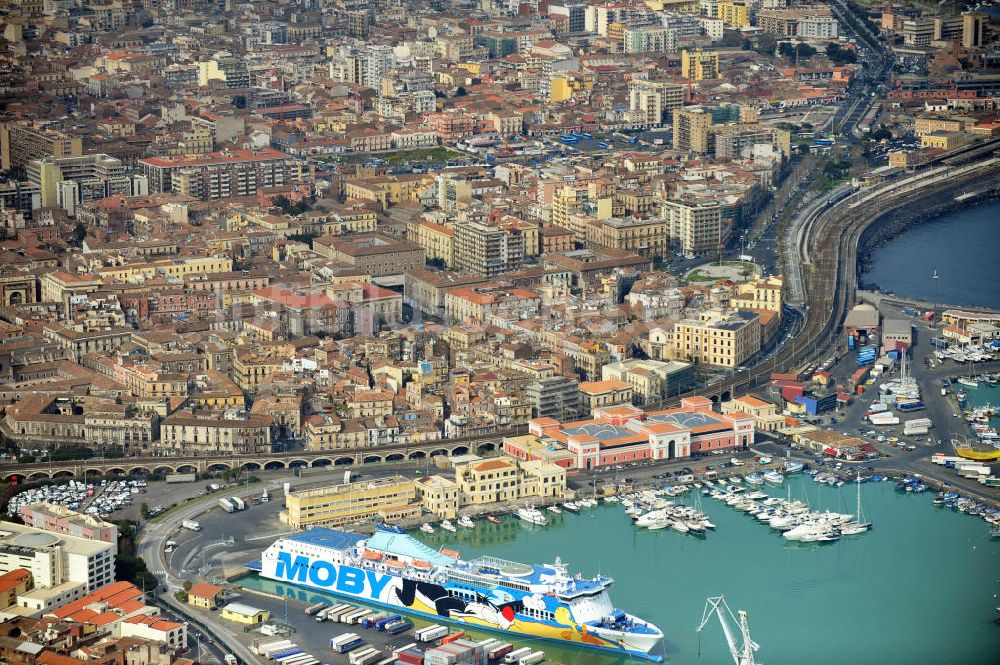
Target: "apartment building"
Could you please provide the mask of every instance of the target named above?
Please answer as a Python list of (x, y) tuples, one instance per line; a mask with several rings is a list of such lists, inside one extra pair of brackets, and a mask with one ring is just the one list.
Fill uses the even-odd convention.
[(683, 78), (695, 81), (718, 79), (720, 75), (719, 64), (719, 54), (715, 51), (704, 51), (700, 49), (684, 49), (681, 53), (681, 74)]
[(85, 539), (112, 543), (117, 554), (118, 530), (116, 525), (105, 521), (95, 516), (78, 513), (64, 506), (42, 502), (22, 506), (18, 513), (26, 525), (54, 533), (58, 533)]
[(381, 233), (372, 233), (316, 238), (313, 243), (313, 250), (317, 253), (340, 262), (374, 278), (392, 276), (400, 276), (408, 270), (425, 266), (425, 250), (418, 244), (405, 240), (399, 240)]
[(455, 225), (454, 246), (454, 264), (456, 269), (493, 278), (518, 270), (521, 266), (525, 256), (525, 237), (517, 227), (501, 227), (473, 221), (460, 222)]
[(692, 362), (730, 368), (736, 367), (760, 350), (761, 342), (761, 328), (759, 316), (755, 313), (743, 310), (725, 310), (713, 309), (702, 312), (697, 320), (687, 319), (676, 322), (674, 327), (672, 343), (674, 357)]
[(710, 152), (712, 143), (711, 129), (713, 122), (711, 114), (701, 107), (686, 107), (673, 109), (673, 149), (703, 154)]
[(302, 179), (304, 172), (302, 163), (274, 149), (265, 148), (257, 150), (233, 150), (200, 154), (153, 157), (138, 160), (138, 167), (148, 180), (149, 192), (154, 193), (170, 192), (188, 195), (203, 200), (211, 200), (256, 195), (260, 189), (284, 186)]
[(574, 376), (551, 376), (538, 378), (527, 385), (525, 389), (525, 398), (531, 407), (532, 417), (550, 417), (558, 419), (563, 419), (574, 416), (577, 412), (579, 403), (579, 380)]
[(406, 514), (420, 514), (415, 482), (397, 475), (383, 478), (303, 490), (293, 490), (285, 495), (285, 509), (278, 515), (282, 522), (293, 528), (302, 529), (317, 526), (337, 526), (360, 520), (368, 520), (374, 515), (385, 517)]
[[(677, 361), (645, 360), (632, 359), (624, 361), (606, 364), (601, 370), (602, 382), (615, 382), (629, 386), (631, 394), (637, 403), (657, 402), (663, 399), (687, 392), (695, 387), (695, 377), (694, 366), (689, 363)], [(594, 407), (607, 406), (607, 404), (599, 404)]]
[(109, 196), (121, 194), (126, 196), (146, 194), (145, 178), (136, 181), (126, 173), (124, 162), (104, 154), (92, 154), (83, 156), (55, 157), (50, 156), (29, 161), (26, 166), (27, 180), (39, 186), (42, 207), (60, 207), (73, 216), (77, 205), (82, 202), (99, 200)]
[(685, 88), (678, 84), (668, 82), (637, 79), (629, 83), (628, 87), (630, 104), (630, 110), (645, 112), (647, 123), (652, 126), (661, 126), (673, 110), (683, 106), (685, 99)]
[(670, 245), (673, 250), (683, 254), (703, 254), (718, 251), (721, 240), (721, 208), (718, 203), (712, 202), (691, 203), (680, 201), (663, 201), (662, 206), (662, 214), (669, 222)]
[(735, 308), (760, 310), (781, 313), (783, 304), (782, 292), (783, 286), (783, 278), (779, 275), (755, 278), (737, 285), (730, 296), (730, 305)]
[(445, 268), (452, 269), (455, 265), (455, 229), (433, 221), (419, 221), (421, 222), (409, 224), (407, 236), (408, 240), (418, 245), (424, 249), (427, 261), (441, 260)]
[(37, 616), (42, 612), (79, 598), (114, 581), (115, 573), (114, 558), (117, 551), (117, 544), (54, 532), (30, 526), (4, 522), (0, 529), (0, 574), (22, 569), (30, 572), (33, 580), (33, 588), (18, 596), (16, 608), (7, 610), (23, 616)]
[(629, 54), (652, 53), (671, 53), (676, 51), (677, 45), (677, 36), (676, 31), (670, 28), (655, 26), (639, 26), (626, 29), (623, 36), (623, 52)]
[(493, 283), (479, 285), (449, 289), (445, 292), (445, 315), (448, 320), (459, 321), (483, 322), (492, 314), (504, 310), (519, 314), (537, 312), (542, 300), (536, 292), (522, 288), (509, 288)]
[(162, 421), (160, 446), (162, 450), (181, 455), (205, 454), (249, 454), (271, 452), (270, 432), (271, 426), (271, 417), (252, 414), (242, 418), (232, 415), (218, 414), (201, 416), (178, 411)]
[(83, 139), (71, 136), (56, 128), (25, 121), (6, 122), (0, 124), (0, 167), (4, 170), (25, 166), (30, 160), (51, 157), (83, 156)]

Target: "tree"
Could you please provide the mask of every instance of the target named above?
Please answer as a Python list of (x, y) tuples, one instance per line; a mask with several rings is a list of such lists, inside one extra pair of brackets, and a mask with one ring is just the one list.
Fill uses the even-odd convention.
[(458, 97), (466, 96), (468, 93), (465, 87), (463, 86), (459, 86), (455, 92), (455, 96)]
[(183, 583), (183, 588), (185, 592), (190, 592), (191, 588), (192, 588), (193, 584), (190, 580), (185, 580)]
[(149, 506), (147, 502), (142, 502), (139, 509), (140, 517), (143, 519), (147, 519), (149, 515)]
[(174, 595), (175, 598), (178, 602), (186, 604), (188, 601), (189, 596), (187, 592), (182, 590), (177, 590)]
[(850, 63), (855, 63), (857, 60), (857, 55), (854, 50), (849, 49), (845, 49), (838, 44), (832, 43), (827, 45), (826, 50), (826, 55), (835, 64), (840, 65)]

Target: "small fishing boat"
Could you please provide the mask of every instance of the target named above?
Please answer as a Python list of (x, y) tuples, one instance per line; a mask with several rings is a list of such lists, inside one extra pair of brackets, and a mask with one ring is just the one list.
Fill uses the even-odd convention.
[(498, 518), (491, 514), (492, 515), (487, 515), (486, 519), (490, 522), (494, 524), (499, 524), (503, 521), (502, 520)]

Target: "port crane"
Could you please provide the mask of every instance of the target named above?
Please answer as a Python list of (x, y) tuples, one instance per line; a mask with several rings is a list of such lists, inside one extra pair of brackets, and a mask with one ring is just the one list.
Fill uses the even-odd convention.
[[(759, 645), (751, 639), (749, 629), (746, 610), (738, 610), (738, 620), (723, 596), (707, 598), (701, 623), (696, 632), (700, 633), (713, 616), (717, 616), (725, 635), (735, 665), (763, 665), (755, 660), (754, 652), (759, 649)], [(730, 620), (738, 625), (743, 641), (741, 647), (737, 646)]]

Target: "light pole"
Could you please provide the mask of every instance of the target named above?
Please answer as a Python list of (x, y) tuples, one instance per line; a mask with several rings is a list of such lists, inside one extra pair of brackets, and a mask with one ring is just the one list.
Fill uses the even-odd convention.
[(935, 269), (932, 276), (934, 297), (933, 298), (933, 307), (932, 312), (934, 316), (930, 323), (932, 328), (937, 317), (936, 314), (938, 295), (938, 283), (939, 277), (938, 273)]

